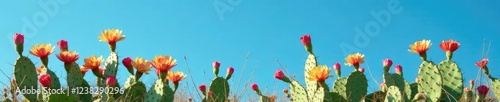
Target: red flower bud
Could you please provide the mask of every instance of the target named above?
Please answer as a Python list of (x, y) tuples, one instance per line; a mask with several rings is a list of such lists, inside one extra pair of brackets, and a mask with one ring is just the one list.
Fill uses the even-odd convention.
[(482, 85), (477, 88), (478, 94), (482, 95), (486, 95), (488, 93), (489, 89), (487, 86), (483, 85)]
[(13, 36), (15, 44), (17, 45), (21, 44), (24, 44), (24, 35), (22, 34), (17, 33)]
[(205, 84), (201, 84), (199, 87), (199, 89), (201, 92), (205, 92), (206, 90), (206, 85)]
[(383, 60), (383, 66), (386, 67), (391, 67), (393, 63), (392, 60), (388, 59), (384, 59), (386, 60)]
[(106, 85), (109, 86), (115, 86), (117, 82), (117, 81), (116, 77), (112, 76), (108, 76), (106, 79)]
[(402, 70), (402, 66), (400, 65), (396, 65), (394, 68), (396, 73), (399, 74), (401, 74)]
[(275, 78), (280, 80), (284, 80), (283, 79), (285, 76), (281, 69), (279, 69), (275, 72), (274, 77)]
[(45, 75), (41, 75), (39, 79), (40, 84), (44, 87), (50, 87), (52, 84), (51, 79), (49, 74), (43, 74)]
[(251, 89), (255, 91), (256, 91), (260, 90), (258, 89), (258, 85), (255, 83), (254, 82), (251, 86)]
[(214, 62), (213, 63), (213, 68), (214, 68), (218, 69), (220, 66), (220, 62), (216, 61)]
[(334, 70), (337, 71), (341, 69), (340, 63), (335, 63), (333, 66)]
[(302, 36), (300, 39), (304, 46), (307, 46), (311, 44), (311, 39), (309, 34), (305, 34), (307, 35)]
[(234, 68), (233, 67), (229, 67), (227, 70), (228, 75), (229, 74), (233, 74), (234, 72)]
[(57, 42), (57, 44), (61, 51), (67, 51), (68, 49), (68, 44), (67, 40), (59, 40), (61, 41)]
[(132, 59), (129, 57), (127, 57), (122, 60), (122, 64), (127, 68), (132, 68), (133, 67), (132, 64)]

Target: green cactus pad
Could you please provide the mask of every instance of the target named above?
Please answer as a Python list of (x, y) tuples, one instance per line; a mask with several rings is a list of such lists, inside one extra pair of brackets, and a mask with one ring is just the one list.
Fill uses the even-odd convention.
[(173, 90), (169, 87), (169, 85), (162, 80), (160, 79), (158, 79), (149, 90), (146, 96), (145, 101), (148, 102), (173, 102), (174, 100), (174, 94)]
[(495, 78), (490, 79), (492, 80), (492, 87), (493, 93), (494, 93), (496, 98), (499, 99), (500, 99), (500, 80)]
[(347, 99), (351, 102), (357, 102), (361, 101), (366, 94), (367, 93), (367, 89), (368, 85), (366, 77), (363, 73), (358, 71), (354, 71), (348, 76), (346, 86), (346, 94), (348, 97)]
[(385, 92), (381, 91), (375, 91), (375, 92), (368, 94), (365, 98), (365, 102), (383, 102), (385, 100), (386, 94)]
[(394, 86), (389, 86), (388, 89), (386, 96), (384, 101), (387, 102), (403, 102), (404, 100), (401, 92), (398, 87)]
[(325, 98), (324, 98), (326, 102), (346, 102), (347, 100), (337, 92), (327, 92), (329, 93), (326, 93), (330, 95), (328, 96), (325, 95)]
[[(78, 95), (78, 99), (81, 101), (86, 102), (90, 102), (92, 99), (92, 94), (88, 93), (90, 94), (76, 94)], [(90, 86), (88, 82), (84, 80), (83, 79), (81, 87), (91, 88), (90, 87)]]
[(317, 66), (317, 62), (316, 58), (314, 54), (309, 54), (306, 60), (305, 65), (304, 73), (306, 85), (307, 86), (306, 88), (309, 93), (308, 92), (309, 99), (313, 99), (311, 98), (315, 96), (315, 95), (314, 91), (317, 90), (318, 87), (316, 86), (318, 85), (317, 82), (313, 81), (309, 81), (308, 78), (309, 77), (308, 72), (309, 71), (313, 68)]
[[(19, 89), (38, 89), (38, 84), (36, 68), (32, 61), (28, 58), (24, 56), (20, 56), (16, 61), (14, 67), (14, 74), (16, 81), (17, 87), (19, 87)], [(23, 94), (25, 98), (29, 99), (28, 100), (33, 102), (36, 101), (37, 95), (35, 94)]]
[(115, 52), (111, 52), (111, 53), (106, 60), (105, 65), (104, 63), (105, 68), (104, 75), (103, 77), (110, 76), (116, 76), (116, 75), (118, 68), (118, 57), (116, 53)]
[(226, 79), (221, 77), (216, 77), (218, 78), (213, 79), (210, 85), (210, 89), (208, 89), (212, 92), (212, 96), (209, 97), (208, 100), (218, 102), (226, 102), (229, 97), (230, 87)]
[(304, 88), (300, 83), (296, 81), (292, 81), (290, 85), (291, 96), (293, 101), (302, 102), (307, 102), (309, 101), (307, 92)]
[(346, 87), (347, 79), (345, 78), (340, 77), (336, 79), (334, 83), (334, 87), (333, 90), (334, 88), (333, 92), (336, 92), (345, 99), (347, 99), (346, 91)]
[(56, 88), (60, 88), (61, 86), (59, 79), (55, 73), (56, 72), (54, 72), (48, 68), (44, 68), (40, 73), (42, 73), (39, 75), (47, 74), (51, 76), (52, 87)]
[(259, 102), (273, 102), (268, 98), (270, 97), (264, 96), (260, 96)]
[(444, 92), (442, 97), (442, 101), (447, 102), (455, 102), (459, 100), (463, 93), (463, 78), (462, 73), (460, 69), (455, 62), (454, 62), (446, 60), (444, 61), (443, 61), (438, 65), (438, 69), (439, 69), (443, 79), (443, 86)]
[(122, 88), (126, 88), (125, 89), (129, 87), (135, 83), (136, 81), (136, 79), (134, 75), (130, 75), (132, 76), (129, 76), (124, 84), (124, 87)]
[[(80, 88), (90, 87), (90, 85), (85, 81), (87, 80), (83, 79), (83, 74), (81, 73), (79, 65), (76, 63), (72, 63), (68, 65), (65, 65), (65, 68), (68, 74), (67, 75), (67, 84), (69, 88), (69, 89)], [(89, 94), (79, 94), (75, 95), (79, 100), (84, 101), (91, 101), (89, 100), (93, 97), (92, 96), (89, 92)]]
[(418, 83), (411, 83), (410, 85), (411, 93), (410, 97), (414, 97), (419, 91), (418, 90)]
[(169, 87), (167, 83), (160, 79), (158, 79), (149, 90), (146, 96), (146, 102), (173, 102), (174, 100), (174, 91)]
[(121, 97), (116, 100), (120, 102), (124, 101), (139, 102), (145, 101), (144, 100), (146, 96), (146, 92), (147, 93), (145, 84), (142, 82), (136, 82), (125, 88), (124, 93)]
[(311, 100), (311, 101), (316, 102), (324, 101), (326, 99), (324, 98), (331, 99), (332, 96), (328, 94), (329, 90), (327, 85), (322, 85), (318, 84), (313, 86), (308, 86), (308, 88), (310, 87), (314, 87), (310, 89), (316, 89), (314, 90), (309, 90), (306, 92), (311, 93), (312, 93), (313, 96), (309, 96)]
[(419, 72), (418, 75), (420, 79), (419, 86), (418, 88), (419, 92), (423, 92), (424, 93), (427, 100), (429, 101), (436, 102), (440, 100), (442, 92), (442, 77), (440, 72), (436, 65), (431, 61), (424, 61), (420, 66)]
[(67, 95), (69, 94), (54, 94), (50, 95), (47, 101), (48, 102), (57, 102), (61, 101), (72, 102), (77, 102), (77, 100), (75, 96), (76, 95), (71, 94)]
[(411, 90), (410, 86), (406, 80), (401, 75), (393, 73), (392, 74), (388, 73), (384, 73), (383, 76), (385, 84), (389, 87), (391, 86), (395, 86), (398, 87), (402, 94), (404, 96), (406, 101), (408, 101), (410, 100), (412, 96), (411, 95)]

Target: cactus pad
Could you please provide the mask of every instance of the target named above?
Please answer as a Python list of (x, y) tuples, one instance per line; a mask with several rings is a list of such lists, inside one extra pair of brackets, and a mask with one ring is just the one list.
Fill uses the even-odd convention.
[(131, 86), (135, 83), (136, 83), (136, 79), (134, 75), (130, 75), (132, 76), (129, 76), (129, 79), (128, 77), (125, 83), (124, 82), (124, 87), (123, 88), (125, 89)]
[(345, 92), (346, 92), (346, 86), (345, 86), (347, 82), (347, 79), (345, 78), (340, 77), (336, 79), (334, 83), (334, 88), (333, 88), (334, 90), (332, 91), (336, 92), (345, 99), (347, 99), (347, 96)]
[(346, 94), (348, 97), (347, 99), (351, 102), (357, 102), (361, 101), (364, 96), (366, 95), (367, 91), (368, 84), (367, 81), (366, 77), (363, 73), (358, 71), (354, 71), (348, 76), (346, 86)]
[(308, 72), (313, 68), (317, 66), (317, 62), (316, 58), (314, 54), (309, 54), (306, 60), (305, 65), (304, 73), (306, 85), (307, 86), (306, 88), (308, 92), (309, 99), (311, 99), (315, 96), (314, 93), (315, 95), (315, 90), (317, 90), (318, 89), (317, 85), (318, 86), (317, 82), (313, 81), (309, 81), (308, 78), (309, 77)]
[(440, 100), (442, 92), (441, 88), (442, 84), (442, 77), (439, 70), (435, 64), (433, 62), (429, 61), (424, 61), (420, 66), (420, 67), (418, 75), (420, 79), (419, 86), (418, 88), (419, 92), (423, 92), (424, 93), (427, 100), (435, 102)]
[(301, 102), (305, 102), (309, 101), (307, 92), (304, 88), (300, 83), (296, 81), (292, 81), (290, 85), (291, 96), (293, 100), (294, 101)]
[(493, 93), (494, 93), (496, 98), (499, 99), (500, 99), (500, 80), (499, 79), (493, 78), (492, 81), (492, 87)]
[(141, 82), (136, 82), (127, 87), (125, 87), (124, 93), (121, 97), (116, 100), (120, 101), (124, 101), (139, 102), (144, 100), (146, 96), (146, 92), (147, 93), (145, 84)]
[(172, 89), (169, 86), (169, 85), (162, 80), (160, 79), (158, 79), (153, 85), (148, 92), (147, 95), (145, 99), (146, 102), (173, 102), (174, 97), (174, 93)]
[[(19, 56), (19, 57), (16, 61), (14, 67), (14, 74), (16, 81), (17, 87), (19, 87), (19, 89), (38, 89), (37, 83), (37, 75), (36, 68), (32, 61), (28, 58), (24, 56)], [(36, 101), (37, 95), (35, 94), (23, 94), (25, 98), (26, 98), (30, 101)]]
[(444, 92), (442, 97), (443, 101), (448, 102), (455, 102), (459, 100), (463, 93), (463, 78), (461, 70), (459, 68), (455, 62), (444, 60), (446, 61), (442, 61), (438, 66), (438, 70), (439, 69), (443, 79), (443, 86)]
[(381, 102), (385, 100), (386, 94), (385, 92), (381, 91), (378, 91), (371, 93), (366, 96), (365, 99), (366, 102)]
[(110, 76), (116, 76), (116, 75), (118, 68), (118, 57), (116, 53), (115, 52), (111, 52), (111, 53), (106, 60), (105, 65), (104, 63), (105, 68), (104, 75), (103, 77)]
[(270, 102), (272, 101), (268, 98), (270, 97), (265, 96), (260, 96), (259, 102)]
[(401, 92), (398, 87), (394, 86), (389, 86), (388, 89), (385, 99), (385, 102), (403, 102), (404, 100)]
[(55, 72), (54, 72), (47, 67), (45, 68), (41, 71), (41, 75), (46, 74), (50, 75), (51, 77), (52, 87), (56, 88), (60, 88), (61, 86), (59, 79), (56, 75)]
[(208, 100), (219, 102), (227, 101), (227, 100), (229, 97), (230, 87), (226, 79), (221, 77), (216, 77), (218, 78), (213, 79), (210, 85), (210, 89), (209, 90), (213, 92), (212, 96), (210, 96)]

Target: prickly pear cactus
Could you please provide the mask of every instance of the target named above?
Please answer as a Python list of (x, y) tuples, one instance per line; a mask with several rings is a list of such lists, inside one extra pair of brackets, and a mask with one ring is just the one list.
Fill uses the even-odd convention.
[(406, 99), (404, 99), (401, 92), (398, 87), (394, 86), (389, 86), (388, 89), (386, 96), (384, 101), (387, 102), (402, 102)]
[[(313, 68), (317, 66), (317, 62), (316, 58), (314, 54), (309, 54), (309, 55), (305, 63), (305, 71), (304, 73), (306, 85), (307, 86), (306, 88), (308, 92), (309, 99), (313, 99), (315, 93), (318, 88), (318, 83), (315, 81), (310, 81), (307, 79), (309, 76), (307, 72)], [(320, 96), (321, 97), (324, 95)]]
[(268, 98), (270, 97), (264, 96), (260, 96), (259, 102), (273, 102)]
[(329, 95), (328, 91), (329, 92), (328, 86), (326, 84), (320, 85), (322, 84), (319, 84), (314, 87), (317, 90), (309, 91), (307, 92), (309, 93), (313, 93), (313, 95), (311, 99), (311, 101), (315, 102), (326, 101), (328, 101), (325, 99), (331, 99), (331, 97), (333, 96)]
[(167, 82), (166, 84), (163, 80), (159, 79), (158, 79), (150, 89), (147, 94), (145, 100), (147, 102), (173, 102), (174, 98), (174, 93), (173, 91), (169, 86)]
[(361, 101), (366, 94), (367, 92), (367, 87), (368, 85), (366, 77), (363, 73), (358, 71), (354, 71), (348, 76), (346, 86), (346, 94), (348, 97), (347, 99), (351, 102), (357, 102)]
[(210, 85), (210, 86), (209, 90), (213, 93), (208, 99), (209, 100), (217, 102), (226, 102), (229, 97), (230, 87), (226, 79), (221, 77), (216, 77), (218, 78), (213, 79)]
[(332, 91), (336, 92), (345, 99), (347, 99), (346, 91), (346, 87), (347, 79), (342, 77), (340, 77), (336, 79), (334, 83), (334, 88), (333, 88), (334, 90)]
[(384, 73), (383, 75), (384, 81), (387, 86), (396, 86), (401, 92), (404, 97), (405, 101), (409, 101), (412, 98), (411, 93), (412, 92), (410, 86), (406, 80), (399, 74), (393, 73)]
[(132, 76), (129, 76), (129, 79), (128, 77), (124, 84), (124, 87), (122, 88), (126, 88), (125, 89), (130, 87), (131, 86), (135, 83), (136, 83), (136, 79), (134, 75), (130, 75)]
[(43, 73), (39, 75), (48, 74), (51, 76), (52, 87), (56, 88), (60, 88), (61, 86), (59, 79), (56, 75), (55, 72), (54, 72), (47, 67), (45, 68), (40, 72)]
[(346, 102), (347, 100), (337, 92), (329, 92), (328, 94), (331, 96), (325, 96), (325, 101), (328, 102)]
[[(14, 74), (16, 81), (17, 87), (19, 87), (21, 89), (38, 89), (37, 75), (36, 68), (32, 61), (28, 58), (24, 56), (19, 56), (19, 57), (16, 61), (14, 67)], [(37, 95), (35, 94), (23, 94), (25, 98), (29, 100), (30, 101), (36, 101)]]
[[(134, 83), (127, 85), (129, 86), (123, 87), (125, 88), (124, 93), (121, 97), (116, 100), (118, 101), (124, 101), (139, 102), (144, 101), (145, 97), (146, 97), (146, 93), (147, 93), (145, 84), (143, 82), (134, 82)], [(130, 78), (131, 79), (130, 76), (126, 83), (129, 82)], [(135, 81), (135, 77), (131, 80), (133, 80)]]
[(307, 92), (303, 86), (298, 82), (296, 81), (292, 81), (290, 85), (291, 96), (293, 101), (302, 102), (307, 102), (309, 101)]
[[(385, 92), (381, 91), (375, 91), (375, 92), (368, 94), (365, 98), (365, 102), (383, 102), (385, 100), (386, 94)], [(336, 102), (338, 102), (337, 100)]]
[(496, 78), (492, 78), (492, 80), (491, 78), (492, 82), (491, 85), (492, 83), (492, 87), (493, 93), (494, 93), (496, 98), (499, 99), (500, 99), (500, 80)]
[(410, 97), (414, 97), (418, 92), (418, 83), (411, 83), (410, 85), (411, 93)]
[(421, 64), (418, 75), (420, 79), (419, 86), (418, 88), (419, 92), (423, 92), (424, 93), (427, 100), (429, 101), (436, 102), (440, 100), (442, 92), (441, 88), (442, 84), (442, 77), (440, 72), (436, 65), (431, 61), (425, 61)]
[(111, 52), (111, 53), (106, 60), (105, 64), (103, 65), (105, 66), (104, 77), (109, 76), (116, 76), (116, 75), (118, 68), (118, 56), (115, 52)]
[(53, 94), (49, 96), (47, 101), (45, 102), (55, 102), (59, 101), (74, 102), (78, 100), (76, 98), (75, 95), (71, 94), (67, 95), (69, 94)]
[(455, 62), (453, 62), (449, 60), (444, 60), (446, 61), (442, 61), (438, 66), (438, 70), (439, 69), (443, 79), (443, 88), (445, 92), (442, 97), (443, 100), (441, 101), (450, 102), (455, 102), (459, 100), (463, 93), (463, 78), (462, 73), (460, 69)]
[[(67, 84), (69, 88), (69, 89), (90, 87), (87, 82), (83, 79), (83, 76), (79, 68), (80, 68), (78, 64), (74, 63), (70, 63), (72, 64), (65, 64), (65, 68), (68, 74), (67, 75)], [(87, 102), (88, 100), (89, 102), (92, 97), (92, 95), (90, 94), (79, 94), (75, 95), (79, 100)]]

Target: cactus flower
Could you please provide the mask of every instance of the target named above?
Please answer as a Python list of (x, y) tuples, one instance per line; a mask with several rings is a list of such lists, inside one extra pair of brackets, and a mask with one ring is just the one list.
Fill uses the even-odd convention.
[(14, 41), (16, 45), (20, 45), (24, 44), (24, 35), (22, 34), (17, 33), (13, 36), (14, 40)]
[(81, 71), (84, 76), (86, 72), (88, 72), (89, 69), (88, 69), (84, 67), (83, 67), (79, 69), (81, 70), (79, 71)]
[(206, 85), (204, 84), (202, 84), (198, 87), (200, 91), (204, 94), (206, 91)]
[(417, 41), (413, 44), (409, 46), (411, 47), (409, 48), (412, 48), (407, 51), (419, 54), (422, 60), (426, 61), (426, 56), (427, 58), (426, 52), (430, 47), (432, 44), (431, 45), (430, 40), (427, 40), (423, 39), (425, 40)]
[(324, 82), (329, 76), (331, 69), (324, 65), (322, 66), (317, 66), (312, 68), (311, 70), (307, 71), (308, 75), (309, 75), (307, 79), (311, 81), (315, 81), (320, 83), (324, 83)]
[(480, 61), (475, 63), (475, 65), (481, 68), (485, 68), (489, 61), (488, 59), (483, 59)]
[(354, 53), (356, 54), (351, 54), (346, 57), (345, 60), (346, 60), (345, 65), (350, 66), (354, 66), (356, 70), (358, 67), (359, 69), (359, 64), (365, 63), (364, 62), (364, 55), (359, 53)]
[(309, 34), (304, 34), (306, 35), (303, 35), (300, 39), (302, 43), (306, 50), (307, 51), (310, 53), (312, 53), (312, 49), (311, 38)]
[(383, 62), (384, 72), (388, 72), (393, 63), (391, 59), (387, 58), (388, 59), (384, 59)]
[(477, 88), (478, 94), (482, 95), (486, 95), (488, 93), (489, 89), (487, 86), (483, 85), (482, 85), (478, 87)]
[(78, 52), (77, 54), (75, 51), (71, 52), (67, 51), (62, 51), (64, 52), (60, 52), (60, 54), (57, 54), (56, 57), (61, 61), (67, 64), (72, 63), (78, 60), (79, 58)]
[(108, 29), (101, 32), (102, 35), (98, 36), (99, 40), (102, 42), (108, 42), (108, 43), (110, 46), (111, 51), (114, 52), (116, 48), (116, 42), (120, 41), (125, 39), (125, 36), (120, 34), (122, 34), (122, 31), (118, 29)]
[(50, 87), (52, 85), (51, 78), (49, 74), (44, 74), (40, 76), (39, 81), (41, 85), (41, 86), (46, 87)]
[(115, 86), (117, 82), (117, 80), (115, 76), (107, 76), (106, 79), (106, 85), (110, 87)]
[(359, 72), (364, 73), (365, 69), (366, 68), (359, 68), (358, 71), (361, 71)]
[(220, 66), (220, 62), (218, 61), (214, 61), (212, 64), (213, 68), (213, 71), (216, 76), (218, 76)]
[(261, 95), (258, 85), (255, 83), (254, 82), (251, 86), (251, 89), (257, 93), (259, 95)]
[(151, 62), (150, 62), (147, 60), (146, 60), (143, 58), (136, 57), (133, 61), (132, 63), (132, 67), (133, 65), (135, 69), (136, 67), (137, 72), (149, 74), (149, 72), (147, 72), (151, 70)]
[(401, 65), (396, 65), (394, 68), (394, 69), (396, 73), (401, 75), (402, 74), (402, 70), (403, 70)]
[(51, 44), (36, 44), (34, 47), (33, 45), (31, 51), (30, 49), (30, 54), (34, 55), (35, 56), (42, 58), (44, 57), (48, 57), (50, 54), (54, 52), (54, 47), (51, 46)]
[(234, 72), (234, 68), (232, 67), (228, 67), (226, 76), (226, 80), (229, 80), (232, 76)]
[(133, 70), (134, 72), (133, 68), (132, 63), (133, 60), (129, 57), (127, 57), (123, 59), (122, 62), (122, 63), (130, 74), (134, 75)]
[(57, 42), (57, 44), (61, 51), (68, 51), (68, 44), (67, 40), (59, 40), (61, 41)]
[(87, 58), (84, 59), (84, 63), (83, 67), (90, 69), (98, 69), (102, 62), (103, 62), (103, 58), (102, 56), (98, 57), (97, 58), (94, 54), (93, 56), (91, 56)]
[(164, 56), (160, 55), (162, 56), (155, 56), (152, 61), (151, 64), (153, 67), (160, 71), (160, 73), (165, 73), (177, 65), (176, 63), (176, 59), (174, 59), (170, 56)]
[(335, 63), (333, 66), (334, 70), (337, 75), (337, 76), (341, 77), (341, 67), (340, 63)]
[(457, 50), (460, 46), (460, 43), (457, 42), (453, 40), (450, 40), (446, 41), (442, 41), (441, 45), (440, 43), (440, 48), (446, 52), (453, 52)]
[(292, 81), (288, 80), (290, 79), (286, 77), (281, 69), (279, 69), (275, 72), (274, 77), (275, 78), (281, 80), (285, 82), (289, 83)]
[(186, 76), (183, 72), (178, 71), (176, 72), (169, 71), (167, 75), (166, 79), (172, 81), (174, 84), (174, 92), (176, 91), (179, 85), (178, 86), (179, 82), (180, 81), (182, 80), (187, 77)]
[(13, 39), (14, 37), (14, 42), (16, 46), (16, 50), (20, 56), (21, 56), (24, 49), (24, 35), (22, 34), (16, 33), (15, 35), (14, 33)]

